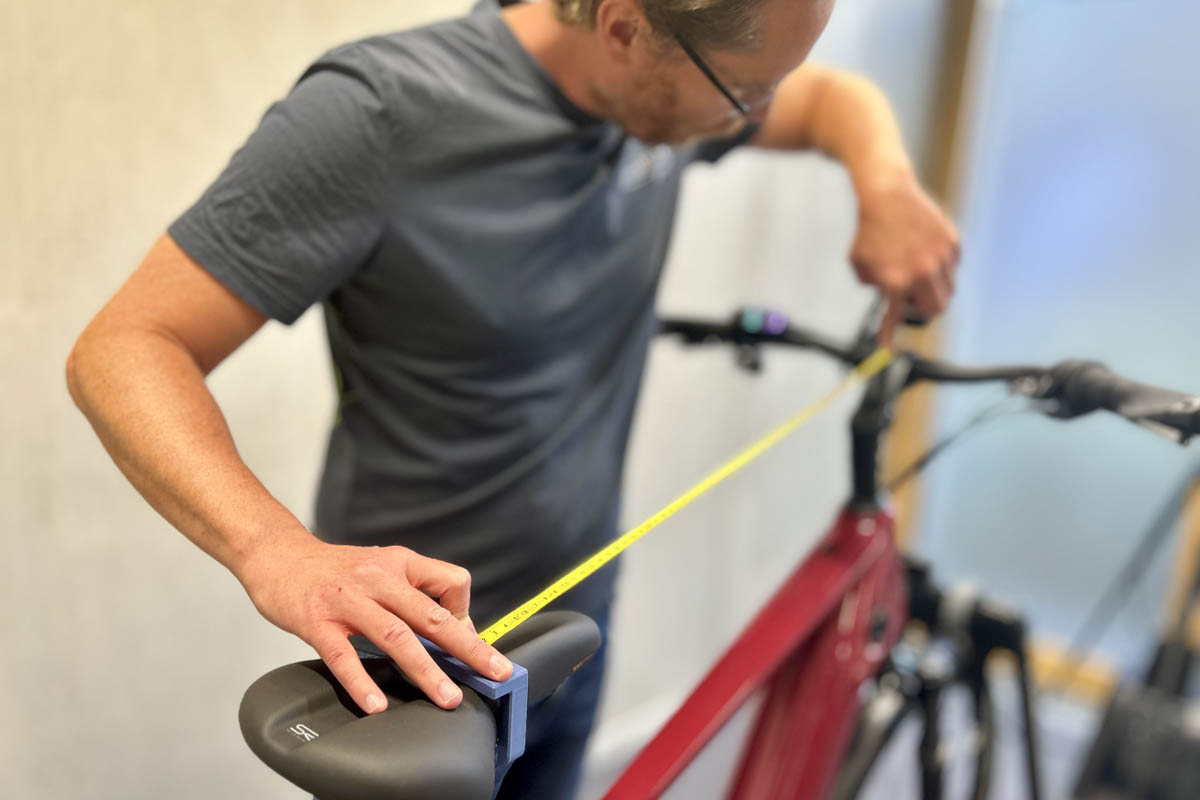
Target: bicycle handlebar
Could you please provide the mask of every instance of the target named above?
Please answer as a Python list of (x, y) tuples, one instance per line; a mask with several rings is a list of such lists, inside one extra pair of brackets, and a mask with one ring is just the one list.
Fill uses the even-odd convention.
[[(1051, 367), (1009, 365), (983, 368), (967, 367), (901, 350), (895, 357), (909, 366), (905, 387), (919, 381), (948, 382), (1007, 382), (1016, 392), (1035, 399), (1053, 401), (1052, 416), (1071, 419), (1098, 410), (1107, 410), (1181, 443), (1200, 433), (1200, 397), (1133, 381), (1117, 374), (1098, 361), (1068, 360)], [(738, 312), (731, 323), (672, 317), (660, 319), (660, 334), (681, 336), (688, 345), (716, 341), (752, 348), (762, 344), (776, 344), (817, 350), (852, 366), (868, 358), (875, 345), (869, 338), (850, 345), (790, 324), (780, 312), (749, 308)]]
[(1060, 363), (1047, 372), (1048, 379), (1035, 389), (1035, 396), (1056, 401), (1059, 405), (1058, 414), (1065, 417), (1076, 417), (1098, 410), (1108, 410), (1136, 423), (1156, 429), (1166, 427), (1183, 440), (1200, 432), (1200, 397), (1133, 381), (1117, 374), (1103, 364), (1093, 361), (1069, 360)]

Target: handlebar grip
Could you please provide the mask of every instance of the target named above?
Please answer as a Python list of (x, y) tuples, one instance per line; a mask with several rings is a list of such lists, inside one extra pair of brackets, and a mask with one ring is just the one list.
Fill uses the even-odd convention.
[(1163, 425), (1175, 430), (1184, 438), (1200, 433), (1200, 397), (1133, 381), (1120, 376), (1099, 362), (1073, 360), (1063, 362), (1052, 369), (1050, 387), (1044, 396), (1059, 401), (1063, 416), (1076, 416), (1100, 409), (1109, 410), (1135, 422)]

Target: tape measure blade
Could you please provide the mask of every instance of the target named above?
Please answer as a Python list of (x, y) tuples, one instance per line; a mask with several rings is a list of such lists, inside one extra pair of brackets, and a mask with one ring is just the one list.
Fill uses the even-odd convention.
[(842, 393), (858, 382), (867, 380), (885, 368), (894, 357), (890, 348), (880, 348), (857, 365), (833, 389), (730, 459), (646, 520), (600, 550), (575, 567), (538, 594), (480, 634), (480, 638), (491, 644), (525, 620), (605, 565), (635, 542), (730, 476), (743, 468), (826, 408)]

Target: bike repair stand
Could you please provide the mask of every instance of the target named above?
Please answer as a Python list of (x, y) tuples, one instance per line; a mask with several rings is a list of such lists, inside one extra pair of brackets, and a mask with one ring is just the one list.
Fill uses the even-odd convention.
[(513, 672), (510, 678), (504, 681), (496, 681), (485, 678), (458, 659), (448, 654), (438, 646), (422, 638), (422, 642), (439, 667), (452, 679), (474, 691), (492, 705), (497, 721), (497, 739), (495, 761), (495, 783), (493, 791), (493, 798), (497, 795), (502, 781), (514, 761), (524, 753), (526, 741), (526, 726), (528, 706), (528, 674), (526, 669), (513, 662)]

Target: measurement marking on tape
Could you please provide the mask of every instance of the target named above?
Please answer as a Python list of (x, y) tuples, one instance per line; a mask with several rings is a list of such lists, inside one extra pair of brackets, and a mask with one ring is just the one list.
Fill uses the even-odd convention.
[(688, 490), (640, 524), (607, 545), (480, 634), (480, 638), (490, 645), (515, 628), (539, 610), (601, 568), (635, 542), (721, 482), (747, 465), (826, 408), (833, 400), (856, 384), (872, 377), (886, 367), (893, 359), (890, 348), (880, 348), (859, 364), (833, 389), (753, 444), (730, 459)]

